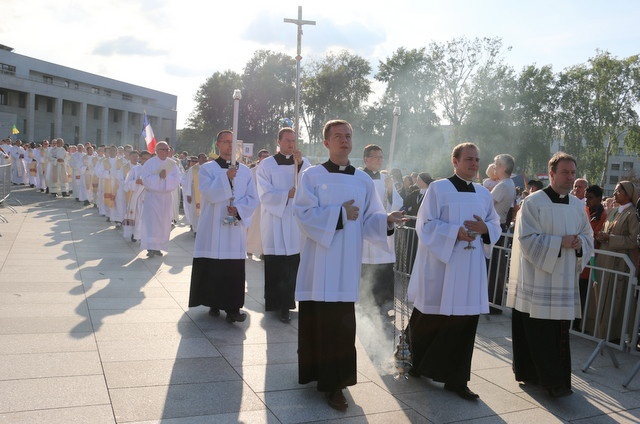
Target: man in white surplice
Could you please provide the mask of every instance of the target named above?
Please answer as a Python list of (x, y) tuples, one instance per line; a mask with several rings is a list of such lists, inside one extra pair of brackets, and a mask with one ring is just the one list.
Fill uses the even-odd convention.
[(323, 130), (324, 144), (329, 151), (329, 160), (322, 164), (307, 168), (302, 174), (294, 199), (294, 214), (306, 238), (302, 248), (296, 284), (296, 298), (299, 302), (298, 349), (299, 383), (304, 384), (317, 380), (317, 390), (325, 393), (329, 404), (332, 408), (343, 411), (349, 406), (342, 392), (345, 387), (356, 384), (355, 315), (354, 303), (358, 300), (362, 255), (362, 239), (366, 238), (387, 247), (387, 236), (394, 223), (404, 221), (401, 212), (386, 213), (376, 193), (372, 179), (362, 171), (356, 169), (350, 164), (349, 155), (352, 149), (352, 126), (342, 119), (326, 122)]
[(293, 217), (293, 200), (296, 190), (295, 186), (301, 172), (309, 167), (309, 163), (296, 148), (297, 135), (291, 128), (282, 128), (278, 134), (279, 152), (261, 161), (260, 165), (256, 167), (257, 189), (261, 205), (260, 210), (261, 215), (260, 224), (262, 251), (264, 255), (265, 311), (277, 311), (282, 322), (290, 322), (290, 309), (295, 309), (295, 285), (300, 256), (301, 235)]
[(145, 189), (144, 206), (142, 210), (141, 245), (142, 250), (148, 250), (147, 257), (162, 256), (162, 250), (168, 250), (173, 212), (172, 197), (172, 192), (179, 187), (181, 174), (175, 161), (168, 157), (169, 149), (167, 142), (158, 142), (155, 150), (157, 155), (146, 162), (143, 166), (141, 177)]
[(444, 388), (467, 400), (476, 400), (479, 396), (468, 389), (475, 336), (479, 314), (489, 313), (486, 259), (490, 256), (492, 244), (498, 240), (501, 233), (499, 217), (495, 210), (490, 192), (480, 184), (472, 182), (478, 170), (479, 152), (478, 147), (470, 142), (455, 146), (451, 155), (455, 175), (430, 184), (417, 216), (416, 231), (420, 242), (409, 285), (409, 300), (415, 303), (409, 325), (410, 346), (413, 366), (409, 374), (413, 376), (425, 376), (446, 384)]
[(571, 320), (581, 317), (578, 275), (593, 252), (593, 232), (581, 200), (570, 194), (576, 175), (576, 159), (566, 153), (558, 152), (549, 160), (548, 169), (551, 183), (548, 187), (527, 196), (523, 202), (516, 221), (512, 251), (507, 300), (507, 306), (512, 307), (513, 365), (516, 380), (539, 385), (547, 390), (552, 397), (571, 395), (571, 363), (569, 339), (569, 328)]
[[(393, 266), (395, 262), (395, 236), (392, 234), (387, 237), (388, 246), (385, 250), (366, 240), (363, 241), (362, 269), (360, 287), (360, 303), (367, 305), (374, 304), (379, 308), (389, 307), (394, 298), (394, 275)], [(378, 196), (381, 201), (386, 212), (398, 210), (402, 207), (403, 199), (394, 187), (392, 176), (381, 173), (384, 156), (381, 147), (375, 144), (366, 145), (363, 152), (364, 167), (363, 171), (372, 178)]]

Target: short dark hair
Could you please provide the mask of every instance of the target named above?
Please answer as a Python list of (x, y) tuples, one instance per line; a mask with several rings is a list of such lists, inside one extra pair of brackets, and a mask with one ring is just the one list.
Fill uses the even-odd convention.
[(477, 145), (473, 143), (467, 142), (463, 143), (461, 143), (455, 146), (452, 151), (452, 160), (453, 158), (460, 159), (463, 150), (467, 148), (473, 148), (477, 150), (479, 153), (479, 149)]
[(217, 143), (220, 139), (222, 135), (227, 134), (232, 134), (234, 133), (230, 130), (223, 130), (219, 132), (218, 132), (216, 136), (216, 141)]
[(278, 140), (280, 141), (285, 133), (293, 133), (295, 137), (295, 131), (290, 127), (283, 127), (285, 128), (281, 128), (278, 133)]
[(535, 187), (540, 190), (543, 189), (543, 184), (541, 181), (537, 180), (529, 180), (527, 184), (527, 186), (531, 187)]
[(332, 127), (340, 125), (345, 125), (349, 127), (352, 132), (352, 128), (351, 124), (347, 121), (346, 120), (334, 119), (336, 120), (331, 120), (326, 123), (323, 128), (323, 139), (326, 140), (328, 139), (329, 133)]
[(365, 158), (370, 156), (371, 154), (371, 152), (378, 151), (382, 151), (382, 148), (378, 145), (374, 144), (370, 144), (366, 146), (365, 145), (363, 152), (363, 157)]
[(586, 190), (586, 194), (591, 194), (597, 198), (602, 198), (604, 192), (602, 188), (597, 185), (589, 185)]
[(565, 152), (560, 151), (554, 154), (551, 158), (548, 163), (548, 171), (556, 173), (558, 163), (562, 161), (572, 161), (577, 167), (577, 162), (575, 158), (571, 155)]

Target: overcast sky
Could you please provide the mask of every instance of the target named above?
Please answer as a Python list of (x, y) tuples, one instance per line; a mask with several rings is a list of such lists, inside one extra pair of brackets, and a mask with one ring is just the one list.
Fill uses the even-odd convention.
[(416, 48), (458, 37), (500, 37), (511, 50), (505, 53), (505, 61), (519, 70), (529, 64), (552, 65), (555, 71), (585, 62), (596, 54), (596, 49), (605, 50), (620, 58), (640, 53), (640, 2), (616, 0), (535, 0), (397, 0), (386, 2), (353, 0), (295, 1), (281, 0), (207, 1), (185, 0), (2, 0), (0, 43), (14, 48), (16, 53), (178, 95), (178, 128), (182, 128), (194, 107), (193, 97), (202, 83), (215, 72), (230, 69), (240, 73), (256, 49), (268, 49), (296, 56), (296, 26), (283, 23), (283, 18), (297, 18), (297, 5), (303, 6), (303, 19), (316, 21), (316, 26), (305, 26), (302, 47), (303, 62), (320, 58), (328, 51), (346, 49), (369, 60), (374, 70), (399, 47)]

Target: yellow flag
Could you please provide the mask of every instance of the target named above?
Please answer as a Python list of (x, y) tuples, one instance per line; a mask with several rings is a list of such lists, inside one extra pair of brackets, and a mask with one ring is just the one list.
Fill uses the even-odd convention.
[(16, 127), (14, 123), (12, 130), (12, 134), (15, 135), (20, 133), (18, 129)]

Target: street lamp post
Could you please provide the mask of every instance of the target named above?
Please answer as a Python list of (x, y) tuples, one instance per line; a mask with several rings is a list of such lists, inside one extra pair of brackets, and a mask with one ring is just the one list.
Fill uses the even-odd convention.
[(395, 145), (396, 141), (397, 127), (399, 115), (401, 114), (401, 110), (399, 106), (395, 106), (393, 110), (393, 117), (392, 130), (390, 147), (389, 158), (389, 166), (393, 166), (394, 154)]

